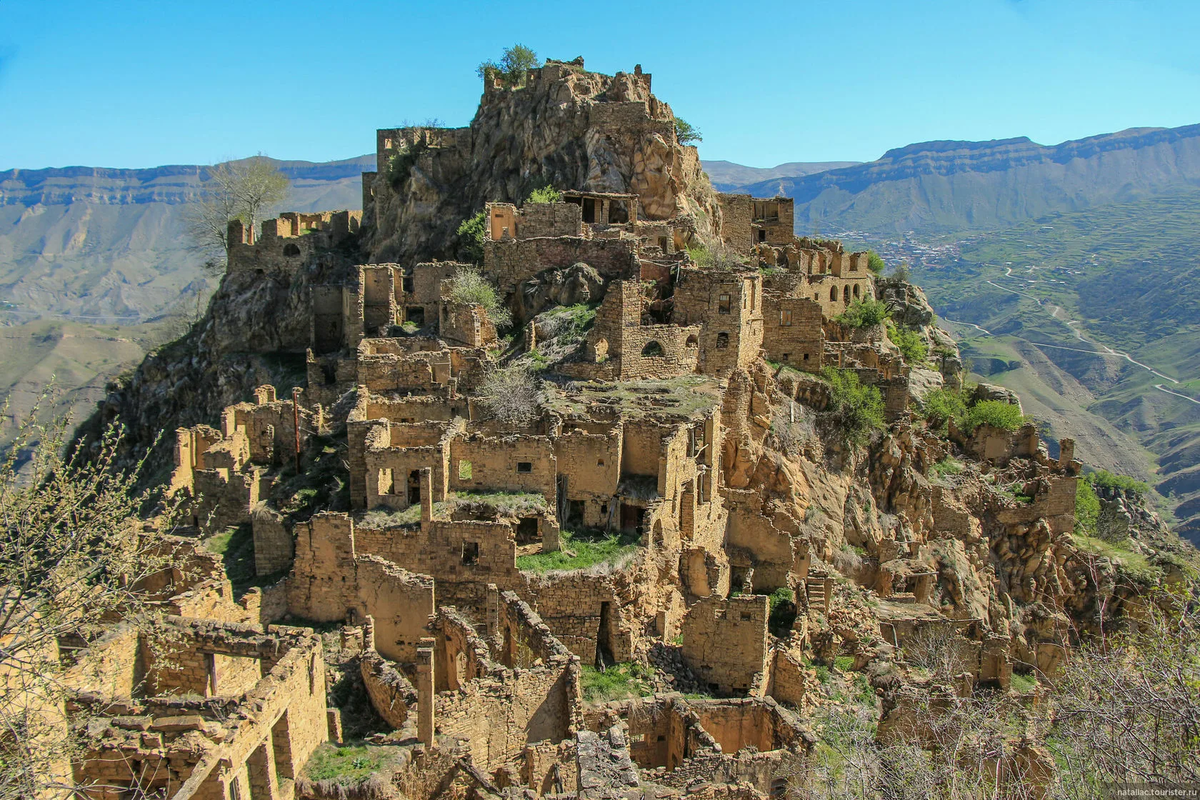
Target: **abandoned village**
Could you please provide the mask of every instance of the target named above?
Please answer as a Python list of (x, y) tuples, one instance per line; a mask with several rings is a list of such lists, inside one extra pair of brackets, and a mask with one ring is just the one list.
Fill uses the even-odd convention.
[[(167, 431), (166, 492), (180, 511), (145, 523), (164, 526), (173, 565), (139, 587), (162, 609), (174, 643), (168, 656), (148, 645), (148, 631), (119, 620), (67, 649), (68, 717), (87, 718), (87, 750), (64, 768), (98, 800), (151, 796), (181, 800), (277, 800), (381, 796), (308, 777), (309, 766), (341, 742), (364, 741), (386, 753), (389, 789), (406, 798), (782, 798), (817, 742), (809, 722), (829, 669), (866, 694), (883, 738), (921, 726), (913, 711), (923, 693), (1013, 692), (1022, 675), (1054, 674), (1073, 626), (1085, 626), (1097, 602), (1119, 611), (1130, 590), (1098, 585), (1070, 541), (1081, 464), (1069, 439), (1047, 444), (1033, 423), (1017, 428), (936, 426), (919, 411), (932, 391), (963, 388), (960, 355), (916, 287), (873, 271), (868, 255), (794, 231), (792, 200), (716, 193), (642, 67), (611, 76), (588, 72), (580, 59), (532, 68), (519, 86), (489, 74), (476, 118), (468, 128), (410, 127), (377, 131), (377, 170), (363, 174), (363, 210), (283, 214), (254, 228), (231, 222), (228, 268), (208, 314), (190, 334), (207, 354), (185, 368), (154, 355), (99, 413)], [(884, 424), (861, 440), (838, 428), (838, 390), (877, 391)], [(995, 762), (996, 779), (1034, 785), (1051, 767), (1043, 750), (1018, 736)], [(922, 637), (950, 643), (957, 664), (947, 689), (904, 658)], [(246, 543), (245, 574), (234, 574), (208, 543), (222, 536)], [(846, 312), (878, 301), (891, 312), (888, 324), (856, 325)], [(637, 689), (611, 698), (593, 687), (618, 675)], [(896, 346), (896, 330), (922, 344), (919, 358)], [(999, 389), (978, 386), (980, 400), (1016, 403)], [(166, 390), (203, 371), (191, 396)]]

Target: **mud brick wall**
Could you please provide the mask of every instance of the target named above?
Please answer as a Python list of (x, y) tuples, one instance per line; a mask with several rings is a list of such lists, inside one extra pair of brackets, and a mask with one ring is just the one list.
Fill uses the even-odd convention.
[(767, 633), (768, 597), (760, 595), (727, 598), (708, 598), (701, 600), (689, 609), (682, 624), (684, 658), (703, 682), (714, 685), (722, 693), (745, 693), (767, 669)]
[(625, 621), (621, 604), (609, 576), (570, 573), (556, 576), (552, 581), (535, 575), (520, 575), (524, 583), (515, 590), (536, 612), (558, 640), (585, 663), (590, 665), (596, 662), (598, 642), (618, 662), (632, 659), (634, 636)]
[(577, 702), (578, 678), (570, 673), (579, 668), (568, 658), (559, 658), (542, 667), (501, 672), (498, 679), (466, 681), (458, 692), (438, 694), (435, 715), (438, 734), (464, 740), (476, 766), (489, 772), (520, 756), (529, 743), (544, 741), (555, 744), (572, 735), (573, 704)]
[[(518, 436), (503, 438), (473, 436), (454, 439), (450, 446), (450, 466), (449, 486), (452, 491), (470, 491), (483, 492), (500, 491), (542, 493), (551, 508), (555, 507), (557, 494), (556, 483), (558, 468), (554, 445), (548, 436)], [(470, 478), (464, 478), (463, 461), (470, 462)]]
[(579, 237), (532, 238), (521, 241), (484, 242), (484, 272), (497, 282), (502, 296), (513, 292), (521, 282), (541, 272), (570, 266), (578, 262), (588, 263), (607, 279), (624, 277), (637, 274), (636, 242), (628, 239), (588, 239)]
[(582, 429), (565, 430), (553, 441), (555, 454), (561, 475), (565, 480), (566, 492), (568, 500), (587, 500), (608, 502), (615, 495), (620, 476), (623, 435), (619, 424), (608, 433), (590, 433)]
[[(525, 239), (540, 237), (578, 237), (583, 236), (582, 210), (580, 205), (568, 203), (536, 203), (523, 205), (517, 219), (516, 238)], [(496, 236), (493, 231), (493, 238), (501, 238)]]
[(415, 661), (417, 647), (421, 638), (428, 635), (426, 627), (435, 610), (434, 581), (427, 576), (414, 574), (376, 556), (360, 555), (355, 560), (354, 580), (357, 590), (357, 610), (360, 618), (374, 617), (376, 650), (390, 660), (407, 663)]
[(775, 292), (767, 291), (764, 296), (763, 311), (764, 328), (763, 347), (769, 360), (786, 364), (804, 371), (816, 373), (821, 370), (825, 338), (822, 325), (823, 312), (819, 303), (808, 298), (783, 296)]
[(362, 297), (363, 316), (362, 325), (366, 332), (371, 332), (393, 325), (396, 320), (396, 299), (397, 291), (395, 270), (392, 265), (368, 265), (359, 267), (359, 285)]
[(745, 253), (755, 244), (751, 228), (753, 205), (751, 196), (747, 194), (732, 194), (718, 193), (717, 197), (722, 215), (720, 235), (722, 240), (738, 252)]

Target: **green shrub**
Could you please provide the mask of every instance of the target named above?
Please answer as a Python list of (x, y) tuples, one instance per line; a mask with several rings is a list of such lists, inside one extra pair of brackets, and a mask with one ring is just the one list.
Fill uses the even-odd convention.
[(885, 264), (881, 256), (874, 250), (867, 251), (868, 267), (873, 274), (880, 276), (885, 272)]
[(769, 614), (768, 627), (771, 633), (777, 636), (784, 636), (793, 627), (797, 614), (794, 591), (786, 587), (778, 587), (769, 597), (769, 604), (770, 610)]
[(1075, 533), (1084, 536), (1094, 536), (1097, 530), (1098, 519), (1100, 510), (1100, 504), (1091, 482), (1085, 479), (1077, 482), (1077, 488), (1075, 514)]
[(854, 661), (853, 656), (843, 655), (841, 656), (836, 656), (834, 660), (834, 667), (840, 671), (845, 672), (851, 671)]
[(855, 371), (824, 367), (820, 375), (831, 386), (831, 399), (828, 413), (842, 433), (846, 441), (852, 444), (863, 444), (873, 432), (884, 429), (884, 403), (878, 388), (861, 384)]
[(1013, 431), (1018, 429), (1025, 423), (1025, 419), (1017, 406), (998, 400), (986, 400), (976, 404), (968, 410), (966, 419), (968, 431), (973, 431), (981, 425), (988, 425), (1006, 430)]
[(481, 211), (476, 214), (464, 220), (457, 229), (459, 257), (477, 263), (482, 261), (483, 255), (483, 243), (485, 235), (485, 212)]
[(681, 145), (688, 145), (702, 141), (702, 134), (699, 130), (682, 118), (675, 117), (675, 127), (678, 143)]
[(934, 464), (931, 471), (935, 475), (939, 478), (943, 478), (948, 475), (956, 475), (961, 473), (964, 468), (961, 462), (952, 457), (948, 456)]
[(950, 419), (954, 419), (961, 427), (965, 422), (967, 407), (961, 393), (950, 389), (942, 388), (929, 393), (924, 400), (923, 407), (925, 418), (932, 428), (939, 430), (945, 430)]
[(835, 321), (853, 328), (865, 328), (883, 323), (888, 317), (887, 305), (880, 301), (867, 298), (854, 301), (843, 313), (836, 316)]
[(924, 363), (928, 355), (928, 346), (921, 336), (917, 332), (898, 328), (888, 323), (887, 329), (888, 337), (900, 350), (905, 360), (911, 364), (919, 364)]
[(482, 62), (477, 69), (477, 75), (484, 80), (500, 78), (506, 88), (518, 88), (524, 85), (528, 70), (537, 66), (537, 54), (531, 49), (521, 44), (517, 44), (504, 50), (502, 57), (499, 63), (490, 60)]
[(387, 162), (386, 173), (386, 178), (393, 187), (398, 189), (409, 177), (412, 169), (415, 165), (419, 156), (428, 147), (423, 139), (411, 144), (404, 144), (397, 148), (389, 158)]
[(1097, 470), (1086, 475), (1085, 480), (1094, 486), (1111, 489), (1118, 489), (1144, 495), (1148, 492), (1148, 484), (1123, 475), (1112, 473), (1106, 470)]
[(562, 193), (550, 185), (534, 190), (528, 195), (525, 201), (526, 204), (536, 204), (557, 203), (562, 202)]
[(497, 328), (508, 328), (512, 322), (511, 312), (500, 303), (496, 290), (476, 267), (462, 267), (456, 273), (451, 282), (450, 295), (449, 299), (453, 302), (463, 304), (478, 304), (486, 310), (489, 318)]
[(637, 662), (619, 662), (603, 670), (587, 665), (582, 666), (580, 683), (585, 702), (598, 703), (614, 700), (649, 696), (652, 692), (651, 680), (654, 673), (653, 668)]

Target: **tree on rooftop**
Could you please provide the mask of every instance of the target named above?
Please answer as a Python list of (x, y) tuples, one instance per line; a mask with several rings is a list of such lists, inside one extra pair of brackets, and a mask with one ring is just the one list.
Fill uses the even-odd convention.
[(517, 425), (531, 422), (538, 414), (544, 398), (540, 380), (526, 364), (513, 364), (506, 367), (497, 367), (490, 372), (478, 390), (477, 399), (485, 416), (504, 424)]
[(516, 88), (524, 84), (528, 70), (536, 67), (538, 60), (535, 51), (521, 44), (516, 44), (511, 47), (505, 49), (499, 62), (488, 60), (481, 63), (477, 69), (477, 74), (485, 81), (499, 77), (507, 88)]
[(677, 140), (680, 145), (687, 145), (700, 142), (702, 141), (702, 134), (700, 130), (682, 118), (676, 117), (674, 121)]
[(506, 328), (512, 324), (512, 313), (501, 303), (495, 288), (478, 269), (472, 266), (460, 267), (451, 282), (449, 299), (453, 302), (466, 305), (480, 305), (485, 309), (491, 322), (499, 328)]
[(279, 204), (286, 198), (291, 182), (266, 156), (260, 154), (251, 158), (218, 164), (206, 169), (199, 196), (185, 209), (186, 234), (192, 249), (208, 257), (205, 267), (215, 274), (223, 273), (231, 244), (228, 240), (228, 223), (238, 218), (248, 230), (254, 231), (269, 209)]

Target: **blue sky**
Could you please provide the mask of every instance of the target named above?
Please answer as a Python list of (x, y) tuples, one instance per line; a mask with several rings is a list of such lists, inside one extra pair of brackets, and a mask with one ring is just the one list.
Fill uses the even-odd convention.
[(455, 126), (469, 123), (482, 90), (474, 67), (517, 41), (553, 59), (584, 55), (588, 68), (609, 73), (642, 64), (654, 77), (654, 92), (704, 133), (701, 156), (764, 167), (787, 161), (870, 160), (892, 147), (934, 139), (990, 139), (1026, 135), (1044, 144), (1132, 127), (1200, 123), (1200, 3), (1165, 0), (789, 0), (771, 3), (687, 2), (521, 3), (239, 2), (152, 0), (0, 0), (0, 169), (76, 165), (126, 167), (212, 162), (262, 151), (276, 158), (326, 160), (366, 154), (374, 148), (374, 129), (435, 118)]

